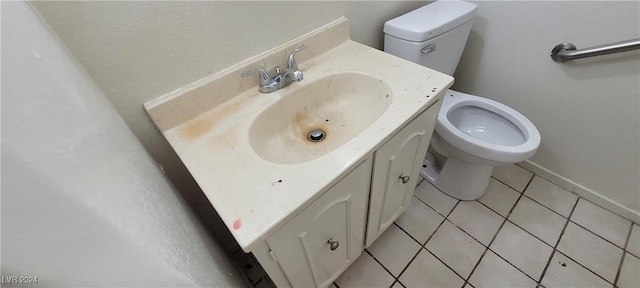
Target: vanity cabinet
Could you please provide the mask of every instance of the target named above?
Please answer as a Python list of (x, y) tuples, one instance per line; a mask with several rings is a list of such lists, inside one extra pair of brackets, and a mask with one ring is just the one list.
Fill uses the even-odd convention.
[(289, 286), (296, 287), (326, 287), (332, 282), (360, 255), (364, 248), (365, 227), (372, 165), (371, 155), (369, 156), (341, 180), (266, 240), (266, 246), (262, 247), (263, 252), (253, 253), (279, 288)]
[(441, 103), (438, 101), (404, 127), (392, 138), (377, 150), (374, 157), (375, 164), (373, 170), (366, 240), (365, 248), (370, 246), (408, 207), (411, 201), (425, 155), (429, 144)]
[(364, 248), (370, 246), (409, 206), (434, 127), (441, 101), (438, 101), (405, 126), (374, 152), (370, 154), (336, 184), (291, 220), (255, 248), (253, 254), (278, 287), (327, 287), (361, 254)]

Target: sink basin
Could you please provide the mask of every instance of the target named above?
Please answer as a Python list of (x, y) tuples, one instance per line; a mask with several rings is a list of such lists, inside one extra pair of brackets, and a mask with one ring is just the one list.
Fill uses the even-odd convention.
[[(330, 75), (309, 83), (295, 83), (307, 85), (298, 87), (282, 97), (279, 101), (264, 110), (254, 121), (251, 125), (249, 133), (249, 141), (252, 148), (259, 156), (270, 162), (284, 164), (292, 164), (305, 162), (315, 159), (339, 147), (349, 141), (376, 121), (388, 108), (392, 100), (391, 89), (384, 81), (369, 75), (357, 73), (341, 73)], [(309, 140), (308, 134), (316, 129), (313, 139), (321, 138), (320, 142)]]

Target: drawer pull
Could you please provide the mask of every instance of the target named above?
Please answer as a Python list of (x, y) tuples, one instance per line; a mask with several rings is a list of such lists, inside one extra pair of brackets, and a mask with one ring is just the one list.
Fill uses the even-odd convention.
[(330, 243), (330, 250), (332, 251), (336, 250), (339, 246), (339, 242), (337, 241), (333, 241), (333, 240), (331, 237), (327, 242), (329, 245)]
[(410, 178), (410, 176), (406, 176), (402, 174), (399, 177), (399, 179), (401, 179), (403, 184), (409, 183), (408, 182)]

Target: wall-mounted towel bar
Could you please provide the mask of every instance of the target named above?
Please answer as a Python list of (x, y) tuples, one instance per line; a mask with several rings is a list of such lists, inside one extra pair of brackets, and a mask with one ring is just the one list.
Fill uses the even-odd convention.
[(556, 62), (560, 63), (571, 60), (616, 53), (640, 49), (640, 38), (634, 39), (587, 48), (581, 49), (577, 49), (576, 46), (571, 43), (565, 42), (559, 44), (554, 47), (551, 52), (551, 58)]

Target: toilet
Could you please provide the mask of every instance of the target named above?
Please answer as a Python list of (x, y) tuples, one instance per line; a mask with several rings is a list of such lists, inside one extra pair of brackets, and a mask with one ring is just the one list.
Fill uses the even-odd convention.
[[(437, 118), (435, 130), (421, 172), (423, 177), (444, 193), (461, 200), (476, 200), (485, 194), (494, 167), (523, 161), (534, 155), (540, 143), (540, 135), (534, 124), (521, 114), (510, 107), (489, 99), (448, 89), (442, 99), (442, 106)], [(475, 17), (477, 5), (462, 1), (437, 1), (386, 22), (384, 26), (384, 50), (388, 53), (452, 76), (460, 59)]]

